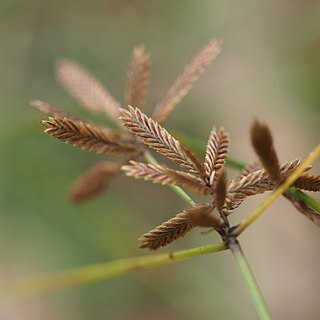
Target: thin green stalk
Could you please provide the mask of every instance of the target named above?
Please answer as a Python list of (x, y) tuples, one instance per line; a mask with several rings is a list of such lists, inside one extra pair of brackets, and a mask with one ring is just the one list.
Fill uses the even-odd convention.
[(124, 259), (111, 262), (95, 264), (42, 276), (28, 279), (5, 285), (0, 288), (0, 304), (33, 297), (50, 293), (64, 289), (80, 286), (80, 285), (93, 283), (127, 274), (132, 272), (159, 266), (170, 263), (212, 253), (221, 251), (227, 249), (224, 243), (220, 243), (184, 250), (169, 253), (159, 254), (148, 256), (144, 256), (128, 259)]
[(256, 310), (259, 316), (259, 319), (264, 320), (271, 320), (271, 316), (268, 310), (267, 306), (259, 288), (251, 269), (248, 262), (238, 241), (237, 240), (233, 243), (230, 243), (229, 246), (238, 265), (246, 284), (250, 294), (251, 298), (255, 305)]

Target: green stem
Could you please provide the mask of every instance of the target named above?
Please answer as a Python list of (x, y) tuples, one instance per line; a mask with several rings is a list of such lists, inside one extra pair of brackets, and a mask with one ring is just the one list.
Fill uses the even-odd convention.
[(247, 260), (238, 241), (236, 241), (229, 245), (229, 249), (230, 248), (237, 263), (244, 279), (250, 294), (251, 298), (254, 303), (257, 312), (259, 316), (259, 319), (264, 320), (270, 320), (271, 316), (268, 310), (267, 306), (259, 288), (251, 269)]
[(144, 256), (128, 259), (124, 259), (111, 262), (95, 264), (47, 275), (28, 279), (5, 285), (0, 288), (0, 303), (6, 302), (6, 303), (14, 301), (33, 297), (73, 287), (105, 280), (116, 277), (136, 271), (159, 266), (181, 260), (189, 259), (195, 257), (221, 251), (227, 249), (224, 243), (220, 243), (184, 250), (169, 253), (159, 254), (148, 256)]

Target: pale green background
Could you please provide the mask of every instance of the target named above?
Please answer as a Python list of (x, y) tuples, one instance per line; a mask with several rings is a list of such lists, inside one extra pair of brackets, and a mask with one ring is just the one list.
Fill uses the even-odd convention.
[[(79, 115), (87, 115), (54, 81), (53, 62), (60, 57), (73, 58), (87, 67), (103, 81), (118, 99), (122, 99), (126, 70), (133, 46), (144, 43), (152, 56), (152, 71), (147, 112), (156, 104), (184, 64), (212, 37), (224, 38), (223, 52), (171, 116), (167, 125), (199, 137), (205, 142), (212, 125), (224, 125), (232, 137), (231, 153), (246, 162), (255, 157), (248, 142), (248, 128), (254, 116), (266, 120), (273, 129), (280, 156), (283, 161), (307, 154), (319, 140), (320, 86), (320, 1), (256, 1), (193, 1), (189, 0), (163, 1), (148, 0), (124, 1), (119, 0), (99, 1), (44, 1), (0, 0), (0, 97), (1, 105), (0, 128), (0, 283), (32, 275), (147, 253), (137, 249), (137, 237), (184, 208), (185, 204), (166, 188), (123, 177), (114, 181), (109, 191), (97, 200), (82, 206), (76, 206), (68, 202), (66, 194), (69, 184), (100, 157), (60, 143), (43, 134), (39, 120), (44, 117), (27, 106), (27, 101), (36, 98), (46, 100)], [(67, 291), (29, 301), (0, 308), (1, 319), (50, 319), (80, 320), (89, 319), (256, 319), (255, 312), (231, 255), (225, 252), (111, 280), (104, 283)], [(300, 215), (282, 198), (241, 238), (243, 245), (275, 319), (319, 319), (320, 268), (319, 230)], [(165, 251), (219, 241), (215, 234), (203, 236), (197, 230)], [(260, 198), (243, 205), (231, 220), (235, 223), (259, 204)], [(104, 124), (104, 118), (90, 117)], [(315, 167), (319, 170), (319, 159)]]

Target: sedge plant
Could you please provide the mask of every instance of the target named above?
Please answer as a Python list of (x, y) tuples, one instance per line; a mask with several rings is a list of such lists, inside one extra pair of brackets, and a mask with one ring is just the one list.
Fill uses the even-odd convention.
[[(170, 87), (166, 95), (155, 107), (150, 118), (144, 111), (146, 90), (149, 76), (150, 56), (141, 45), (134, 49), (127, 74), (127, 83), (123, 103), (118, 102), (98, 80), (82, 67), (73, 61), (65, 60), (58, 61), (56, 65), (58, 80), (76, 100), (88, 110), (95, 113), (104, 113), (114, 122), (116, 129), (98, 125), (62, 111), (49, 103), (37, 100), (30, 101), (30, 105), (50, 117), (42, 122), (46, 133), (57, 139), (90, 152), (108, 155), (118, 155), (117, 160), (97, 162), (71, 185), (69, 195), (73, 202), (80, 203), (94, 199), (107, 189), (112, 179), (122, 172), (130, 177), (168, 186), (188, 204), (188, 208), (140, 236), (140, 248), (145, 248), (153, 251), (170, 244), (198, 227), (217, 232), (221, 238), (221, 243), (174, 252), (150, 255), (83, 267), (51, 275), (43, 276), (9, 284), (0, 290), (1, 299), (15, 299), (37, 295), (110, 278), (134, 271), (224, 250), (230, 250), (242, 274), (260, 319), (271, 319), (271, 315), (258, 286), (238, 239), (241, 233), (249, 226), (282, 194), (301, 214), (320, 227), (320, 206), (318, 201), (303, 192), (320, 192), (320, 176), (309, 173), (312, 163), (320, 154), (320, 145), (305, 159), (294, 159), (281, 164), (274, 146), (272, 134), (268, 125), (258, 120), (254, 120), (250, 131), (251, 143), (258, 158), (248, 165), (229, 157), (230, 134), (222, 127), (212, 129), (206, 144), (180, 133), (176, 134), (193, 146), (194, 150), (188, 148), (163, 127), (163, 123), (187, 93), (201, 74), (220, 51), (221, 40), (211, 40), (185, 67)], [(248, 197), (271, 191), (270, 196), (247, 218), (235, 225), (230, 225), (229, 218)], [(174, 163), (175, 167), (160, 164), (150, 149)], [(226, 172), (228, 167), (239, 169), (240, 173), (235, 179), (228, 181)], [(197, 204), (187, 192), (204, 195), (207, 200)], [(203, 159), (199, 153), (204, 153)]]

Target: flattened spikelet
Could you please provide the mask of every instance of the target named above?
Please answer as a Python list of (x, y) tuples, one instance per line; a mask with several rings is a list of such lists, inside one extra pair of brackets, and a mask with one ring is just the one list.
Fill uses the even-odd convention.
[(294, 197), (290, 194), (287, 192), (285, 192), (284, 195), (295, 207), (295, 208), (311, 221), (320, 227), (320, 214), (318, 213), (302, 201)]
[(117, 154), (125, 152), (132, 152), (135, 148), (135, 146), (128, 142), (122, 141), (121, 135), (115, 132), (92, 124), (75, 121), (70, 119), (54, 118), (49, 117), (49, 120), (43, 120), (42, 124), (46, 127), (45, 132), (49, 134), (56, 139), (64, 141), (69, 144), (91, 152), (95, 152), (99, 154)]
[(316, 212), (316, 211), (311, 208), (307, 206), (301, 200), (300, 202), (303, 208), (302, 209), (302, 210), (298, 208), (298, 206), (295, 207), (302, 213), (311, 221), (319, 227), (320, 227), (320, 214)]
[(220, 228), (224, 225), (223, 220), (219, 217), (214, 216), (209, 214), (213, 211), (214, 207), (212, 204), (205, 203), (203, 204), (199, 204), (193, 208), (186, 210), (187, 213), (191, 222), (197, 226), (202, 227), (213, 228), (217, 230), (222, 229)]
[(206, 173), (207, 181), (213, 188), (219, 174), (219, 173), (223, 168), (225, 164), (228, 155), (229, 149), (229, 142), (230, 144), (229, 134), (225, 132), (224, 128), (222, 127), (217, 130), (213, 129), (210, 134), (207, 145), (205, 158), (204, 165)]
[(260, 161), (273, 180), (280, 183), (280, 170), (279, 161), (274, 147), (272, 135), (269, 127), (265, 124), (255, 120), (251, 128), (251, 142), (254, 149), (259, 158)]
[(156, 120), (157, 122), (162, 123), (191, 88), (193, 84), (199, 77), (205, 69), (210, 63), (217, 55), (220, 51), (221, 40), (211, 40), (193, 59), (189, 64), (187, 64), (182, 72), (178, 77), (172, 84), (163, 100), (157, 105), (153, 114), (152, 118)]
[(304, 174), (297, 179), (293, 185), (294, 187), (305, 190), (309, 191), (313, 191), (316, 192), (320, 191), (320, 175)]
[(183, 167), (188, 169), (194, 172), (197, 172), (197, 168), (187, 156), (179, 142), (172, 136), (160, 125), (156, 122), (150, 118), (149, 118), (137, 108), (130, 107), (129, 105), (128, 110), (124, 109), (120, 109), (121, 113), (120, 119), (125, 127), (130, 131), (136, 135), (143, 143), (162, 155)]
[[(241, 176), (238, 178), (228, 183), (227, 190), (227, 196), (226, 200), (225, 209), (229, 214), (241, 204), (247, 197), (273, 190), (277, 185), (274, 181), (268, 174), (265, 169), (260, 169), (249, 174), (245, 176)], [(286, 179), (300, 163), (300, 159), (296, 159), (285, 164), (280, 167), (280, 173), (281, 179)]]
[(118, 123), (120, 103), (113, 98), (112, 96), (97, 79), (86, 70), (78, 64), (72, 61), (66, 60), (61, 60), (56, 63), (56, 71), (58, 80), (67, 90), (71, 95), (90, 111), (96, 113), (105, 113), (112, 119)]
[(211, 193), (213, 191), (208, 187), (207, 187), (203, 181), (197, 177), (189, 173), (187, 173), (180, 171), (169, 169), (168, 168), (168, 173), (176, 180), (179, 186), (187, 188), (196, 193), (207, 195)]
[(29, 100), (29, 105), (34, 108), (46, 115), (51, 116), (55, 118), (63, 118), (72, 120), (85, 122), (86, 121), (82, 119), (65, 112), (54, 106), (46, 102), (38, 100), (31, 100), (30, 102)]
[(197, 168), (197, 172), (196, 172), (200, 177), (205, 178), (206, 175), (204, 166), (202, 162), (196, 154), (195, 154), (190, 150), (184, 147), (182, 147), (183, 152), (184, 152), (188, 159), (193, 163), (195, 168)]
[(143, 44), (141, 46), (134, 48), (130, 66), (127, 75), (127, 88), (125, 96), (125, 105), (132, 105), (141, 109), (144, 107), (144, 104), (149, 75), (150, 63), (150, 55), (145, 52)]
[(160, 166), (133, 161), (130, 161), (130, 165), (124, 165), (121, 169), (126, 172), (126, 175), (138, 179), (142, 179), (146, 181), (151, 181), (154, 183), (165, 185), (170, 184), (174, 184), (174, 179), (168, 175), (167, 168)]
[(130, 165), (122, 166), (122, 170), (126, 171), (127, 175), (138, 179), (142, 179), (146, 181), (151, 181), (154, 183), (165, 185), (171, 184), (174, 185), (187, 188), (197, 193), (204, 194), (209, 194), (210, 190), (200, 179), (189, 173), (173, 170), (163, 166), (156, 166), (151, 164), (147, 164), (134, 161), (130, 161)]
[(249, 174), (261, 169), (261, 165), (257, 162), (256, 161), (249, 163), (241, 172), (241, 177), (246, 176)]
[(151, 250), (156, 250), (169, 244), (178, 239), (183, 237), (187, 233), (192, 230), (196, 226), (190, 221), (188, 213), (185, 211), (178, 214), (169, 220), (161, 224), (161, 225), (145, 234), (140, 237), (139, 240), (141, 243), (139, 248), (147, 248)]
[(99, 162), (94, 165), (86, 172), (77, 179), (71, 187), (69, 191), (69, 196), (72, 201), (76, 203), (82, 203), (97, 197), (99, 195), (104, 191), (105, 191), (113, 176), (119, 172), (121, 165), (120, 163), (112, 162)]
[(221, 212), (224, 206), (226, 198), (227, 186), (227, 184), (224, 172), (223, 171), (220, 173), (215, 186), (215, 200), (216, 206), (219, 212)]

